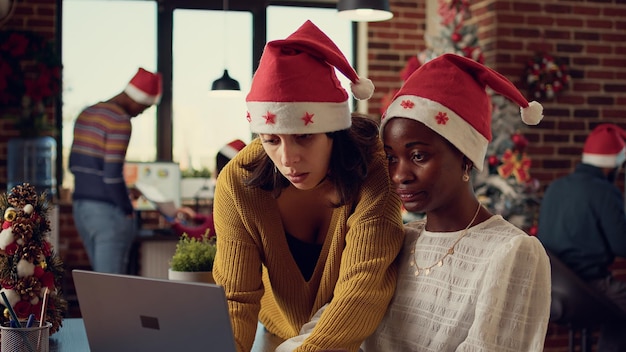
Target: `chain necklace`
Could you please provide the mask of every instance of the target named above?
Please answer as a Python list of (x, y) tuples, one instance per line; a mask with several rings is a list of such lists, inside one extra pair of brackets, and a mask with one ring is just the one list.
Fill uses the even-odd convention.
[(410, 266), (415, 268), (414, 274), (416, 277), (423, 273), (424, 275), (428, 276), (433, 268), (436, 266), (439, 267), (443, 266), (443, 262), (446, 257), (450, 255), (454, 254), (454, 248), (462, 238), (466, 235), (468, 230), (477, 217), (481, 207), (480, 201), (478, 207), (472, 219), (467, 226), (461, 233), (451, 246), (438, 261), (431, 265), (427, 267), (420, 268), (417, 264), (416, 255), (416, 251), (417, 239), (415, 240), (415, 244), (411, 250), (412, 258), (410, 262)]

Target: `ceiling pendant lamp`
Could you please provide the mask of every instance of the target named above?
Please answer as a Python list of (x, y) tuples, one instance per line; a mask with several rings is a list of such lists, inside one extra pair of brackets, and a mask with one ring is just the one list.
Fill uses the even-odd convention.
[[(227, 69), (224, 69), (223, 76), (213, 82), (209, 94), (211, 96), (223, 96), (236, 95), (240, 93), (240, 86), (238, 81), (229, 76)], [(223, 0), (224, 23), (223, 27), (224, 31), (224, 48), (223, 52), (224, 56), (224, 66), (226, 66), (227, 46), (227, 37), (226, 33), (227, 27), (226, 19), (228, 8), (228, 0)]]
[(212, 84), (212, 91), (226, 90), (230, 90), (239, 91), (240, 89), (239, 82), (229, 76), (227, 68), (225, 69), (222, 77), (216, 80)]
[(389, 0), (339, 0), (337, 6), (339, 16), (346, 19), (357, 22), (375, 22), (388, 20), (393, 18), (393, 13), (390, 11)]

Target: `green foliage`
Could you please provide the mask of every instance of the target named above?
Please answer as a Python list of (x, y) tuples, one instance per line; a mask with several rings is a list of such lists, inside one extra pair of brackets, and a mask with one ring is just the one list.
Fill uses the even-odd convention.
[(212, 237), (204, 236), (201, 239), (190, 237), (186, 234), (183, 234), (176, 246), (176, 250), (170, 262), (171, 270), (178, 271), (196, 272), (199, 271), (212, 271), (216, 251), (215, 236)]
[(190, 178), (194, 177), (201, 178), (210, 178), (212, 174), (210, 170), (208, 168), (204, 167), (203, 169), (197, 169), (191, 168), (183, 170), (182, 169), (181, 176), (184, 178)]

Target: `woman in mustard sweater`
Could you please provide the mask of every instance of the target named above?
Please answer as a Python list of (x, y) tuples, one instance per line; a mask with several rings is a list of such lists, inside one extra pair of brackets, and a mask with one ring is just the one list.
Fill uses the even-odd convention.
[(249, 351), (252, 347), (258, 320), (269, 331), (285, 340), (301, 334), (301, 329), (320, 309), (325, 308), (315, 327), (293, 351), (343, 350), (356, 352), (364, 339), (374, 331), (384, 314), (395, 289), (397, 272), (393, 264), (404, 239), (399, 198), (391, 189), (382, 145), (377, 137), (377, 124), (364, 117), (352, 117), (348, 105), (348, 96), (335, 75), (335, 67), (352, 81), (352, 91), (357, 98), (367, 99), (374, 90), (370, 80), (358, 76), (333, 42), (309, 20), (287, 39), (268, 42), (246, 99), (251, 132), (259, 135), (220, 172), (214, 200), (214, 213), (218, 247), (214, 270), (215, 281), (225, 288), (238, 351)]

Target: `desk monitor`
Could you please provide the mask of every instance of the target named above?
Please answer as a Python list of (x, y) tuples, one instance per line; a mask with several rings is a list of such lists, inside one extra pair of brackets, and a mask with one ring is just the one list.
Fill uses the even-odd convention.
[[(181, 172), (178, 163), (170, 162), (126, 162), (124, 166), (124, 179), (129, 190), (137, 189), (137, 183), (145, 185), (152, 190), (158, 190), (158, 196), (161, 202), (172, 201), (177, 209), (181, 206)], [(133, 203), (134, 210), (139, 211), (144, 211), (157, 210), (154, 198), (150, 200), (145, 195), (140, 195)]]

